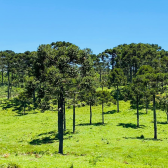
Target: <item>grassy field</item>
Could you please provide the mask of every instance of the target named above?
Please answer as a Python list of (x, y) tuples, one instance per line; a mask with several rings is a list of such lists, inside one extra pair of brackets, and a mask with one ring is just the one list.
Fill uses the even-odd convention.
[(18, 113), (16, 109), (11, 107), (4, 110), (2, 108), (6, 105), (1, 103), (0, 122), (0, 168), (11, 167), (15, 168), (19, 167), (24, 168), (71, 168), (87, 168), (91, 167), (102, 168), (100, 167), (109, 168), (120, 168), (125, 167), (138, 168), (149, 167), (164, 168), (168, 167), (168, 126), (166, 123), (166, 115), (164, 112), (157, 110), (158, 126), (158, 140), (153, 140), (153, 114), (151, 110), (146, 115), (144, 109), (140, 110), (140, 128), (136, 128), (136, 109), (130, 109), (129, 102), (120, 101), (120, 112), (116, 113), (116, 105), (112, 105), (111, 107), (105, 107), (105, 124), (101, 125), (101, 106), (93, 106), (93, 124), (89, 126), (89, 106), (76, 108), (76, 133), (72, 134), (72, 109), (66, 109), (67, 127), (64, 137), (64, 155), (58, 154), (57, 123), (57, 111), (48, 111), (44, 113), (40, 113), (37, 111), (32, 111), (23, 116)]

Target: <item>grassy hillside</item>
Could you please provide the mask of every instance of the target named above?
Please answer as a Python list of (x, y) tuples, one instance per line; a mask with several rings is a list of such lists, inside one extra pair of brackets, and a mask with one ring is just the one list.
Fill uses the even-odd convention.
[(67, 130), (64, 137), (64, 155), (58, 154), (57, 123), (57, 112), (53, 111), (54, 112), (49, 111), (44, 113), (40, 113), (37, 111), (33, 111), (28, 114), (23, 116), (18, 113), (17, 112), (16, 108), (7, 108), (3, 111), (4, 104), (1, 104), (0, 121), (0, 167), (6, 167), (10, 165), (14, 167), (29, 168), (43, 168), (41, 167), (49, 168), (54, 167), (73, 168), (81, 168), (94, 167), (98, 168), (105, 167), (113, 168), (126, 167), (158, 167), (167, 167), (168, 163), (168, 126), (166, 123), (166, 114), (161, 111), (157, 111), (158, 125), (158, 140), (153, 140), (153, 114), (150, 109), (148, 114), (145, 114), (145, 110), (140, 110), (141, 113), (140, 118), (140, 128), (136, 129), (136, 110), (130, 108), (129, 102), (122, 102), (120, 104), (120, 108), (121, 112), (117, 113), (115, 105), (109, 107), (105, 107), (105, 124), (101, 125), (101, 106), (93, 106), (93, 125), (89, 125), (89, 106), (76, 108), (76, 133), (72, 134), (72, 109), (66, 109), (67, 126)]

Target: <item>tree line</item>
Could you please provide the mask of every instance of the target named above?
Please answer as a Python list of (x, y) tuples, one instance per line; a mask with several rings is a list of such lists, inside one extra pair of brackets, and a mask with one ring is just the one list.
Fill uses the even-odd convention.
[[(152, 101), (154, 128), (154, 139), (157, 139), (157, 120), (156, 109), (159, 108), (166, 112), (168, 122), (167, 88), (168, 74), (168, 52), (163, 49), (159, 46), (155, 44), (150, 44), (136, 43), (119, 45), (111, 49), (107, 49), (98, 55), (94, 54), (90, 48), (82, 49), (71, 43), (58, 41), (50, 44), (40, 45), (37, 50), (32, 52), (26, 51), (23, 53), (16, 53), (10, 50), (0, 51), (0, 58), (1, 80), (1, 85), (7, 85), (7, 99), (11, 99), (11, 93), (12, 87), (20, 87), (24, 89), (15, 98), (23, 103), (24, 109), (28, 103), (33, 104), (34, 108), (38, 108), (42, 111), (53, 108), (54, 104), (57, 108), (58, 112), (58, 126), (59, 148), (59, 153), (63, 153), (63, 134), (66, 129), (66, 124), (65, 105), (70, 101), (73, 108), (73, 131), (75, 134), (75, 108), (79, 101), (90, 106), (90, 124), (92, 124), (92, 106), (96, 104), (102, 104), (102, 124), (104, 124), (104, 104), (107, 104), (111, 102), (117, 104), (117, 112), (119, 112), (119, 100), (130, 100), (132, 105), (137, 109), (137, 127), (140, 127), (139, 118), (139, 111), (140, 107), (146, 108), (146, 112), (147, 114)], [(103, 87), (114, 88), (112, 92), (103, 89), (105, 88)], [(95, 90), (99, 87), (101, 87), (101, 91)]]

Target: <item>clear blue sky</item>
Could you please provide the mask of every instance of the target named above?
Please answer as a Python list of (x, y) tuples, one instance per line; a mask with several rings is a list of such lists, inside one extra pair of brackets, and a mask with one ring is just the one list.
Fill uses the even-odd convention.
[(50, 44), (51, 42), (62, 41), (70, 42), (77, 45), (82, 49), (87, 47), (92, 49), (93, 53), (97, 54), (104, 51), (105, 49), (112, 48), (120, 44), (127, 43), (148, 43), (159, 44), (163, 49), (168, 50), (168, 0), (58, 0), (0, 0), (0, 50), (12, 50), (16, 52), (36, 51), (40, 44)]

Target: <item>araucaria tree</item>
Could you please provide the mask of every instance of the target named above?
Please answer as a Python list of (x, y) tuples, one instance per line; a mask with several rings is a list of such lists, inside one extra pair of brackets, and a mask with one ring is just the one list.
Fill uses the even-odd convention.
[(128, 96), (131, 101), (132, 106), (133, 105), (135, 104), (137, 109), (137, 127), (139, 127), (139, 107), (140, 101), (143, 97), (143, 90), (144, 86), (141, 82), (137, 76), (134, 80), (133, 78), (133, 83), (129, 85), (125, 88), (125, 91), (127, 91)]
[(117, 94), (117, 112), (119, 112), (119, 86), (123, 85), (125, 82), (125, 77), (122, 69), (118, 68), (113, 68), (115, 69), (112, 69), (109, 75), (109, 84), (110, 86), (114, 86), (116, 88)]
[[(35, 71), (35, 75), (40, 82), (41, 85), (44, 89), (44, 85), (45, 87), (50, 87), (52, 91), (51, 95), (55, 94), (55, 97), (59, 98), (58, 99), (58, 126), (59, 148), (59, 153), (63, 154), (63, 108), (65, 93), (69, 87), (67, 86), (73, 83), (72, 80), (75, 79), (81, 75), (82, 78), (85, 82), (85, 80), (90, 74), (91, 73), (89, 67), (87, 63), (89, 61), (91, 64), (92, 60), (87, 52), (88, 50), (84, 51), (80, 50), (77, 46), (70, 43), (62, 42), (55, 42), (57, 43), (53, 43), (50, 45), (43, 45), (39, 46), (37, 53), (37, 57), (36, 61), (34, 65)], [(46, 86), (46, 82), (47, 83), (51, 86)]]
[(112, 101), (112, 97), (109, 91), (97, 91), (96, 94), (96, 98), (97, 96), (98, 103), (102, 105), (102, 124), (104, 124), (104, 104)]
[(141, 83), (145, 84), (144, 85), (144, 89), (146, 85), (146, 91), (150, 92), (151, 96), (152, 94), (153, 100), (153, 114), (154, 130), (154, 139), (157, 139), (157, 123), (156, 106), (156, 96), (159, 92), (161, 89), (162, 81), (166, 79), (167, 77), (168, 76), (164, 73), (158, 72), (158, 70), (156, 67), (155, 69), (150, 66), (142, 66), (139, 70), (137, 74), (139, 77), (140, 80), (141, 78)]
[(90, 49), (86, 49), (82, 51), (80, 51), (80, 55), (84, 57), (84, 60), (81, 65), (80, 70), (81, 76), (80, 74), (81, 79), (80, 86), (80, 96), (82, 98), (80, 99), (88, 103), (90, 107), (90, 124), (92, 124), (92, 106), (94, 105), (96, 96), (96, 87), (95, 76), (95, 72), (93, 66), (93, 61), (91, 57), (92, 55), (92, 53)]

